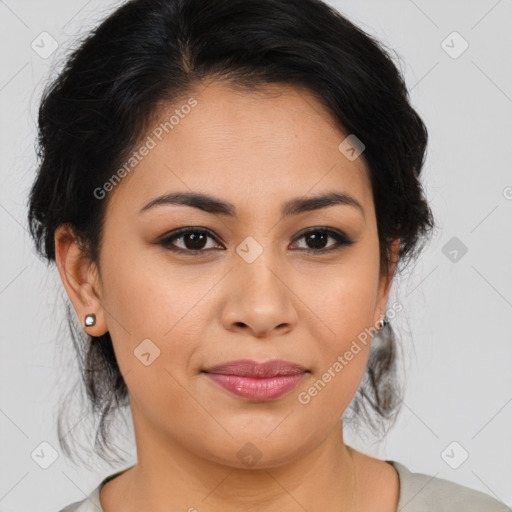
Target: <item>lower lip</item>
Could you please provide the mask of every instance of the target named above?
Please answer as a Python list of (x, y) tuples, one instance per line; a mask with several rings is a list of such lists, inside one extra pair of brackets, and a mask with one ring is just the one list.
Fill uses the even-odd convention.
[(299, 382), (306, 374), (305, 372), (299, 374), (278, 376), (266, 378), (255, 378), (232, 375), (205, 373), (210, 379), (227, 390), (236, 395), (247, 399), (251, 401), (256, 401), (263, 402), (277, 399), (284, 395), (297, 386)]

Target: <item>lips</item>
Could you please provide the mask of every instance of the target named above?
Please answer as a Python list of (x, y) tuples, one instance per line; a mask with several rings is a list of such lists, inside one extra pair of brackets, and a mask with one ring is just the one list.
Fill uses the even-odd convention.
[(204, 370), (205, 372), (214, 374), (235, 375), (245, 377), (259, 378), (294, 375), (300, 374), (308, 371), (300, 365), (277, 359), (261, 363), (250, 360), (241, 360), (233, 361)]
[(213, 367), (202, 371), (211, 381), (233, 394), (254, 402), (265, 402), (279, 398), (295, 388), (308, 372), (305, 368), (296, 364), (281, 360), (274, 360), (263, 363), (259, 363), (249, 360), (238, 360)]

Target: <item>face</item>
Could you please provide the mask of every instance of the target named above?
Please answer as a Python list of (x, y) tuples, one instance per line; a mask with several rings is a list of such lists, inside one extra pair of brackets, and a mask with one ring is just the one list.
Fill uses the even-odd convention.
[[(98, 323), (86, 331), (94, 336), (110, 331), (119, 365), (128, 387), (137, 440), (142, 444), (150, 437), (204, 459), (239, 467), (244, 464), (237, 455), (249, 441), (261, 452), (260, 464), (275, 466), (317, 447), (332, 431), (355, 394), (367, 363), (371, 339), (361, 343), (361, 333), (376, 326), (385, 310), (390, 281), (379, 272), (379, 248), (375, 213), (368, 172), (362, 156), (351, 161), (337, 148), (346, 137), (320, 102), (306, 90), (275, 85), (260, 93), (230, 89), (228, 85), (214, 82), (190, 95), (198, 102), (179, 117), (179, 122), (159, 139), (153, 130), (147, 134), (155, 143), (134, 169), (110, 192), (99, 262), (100, 275), (93, 264), (77, 262), (77, 286), (66, 283), (64, 243), (59, 242), (59, 270), (79, 317), (95, 310)], [(307, 369), (287, 392), (271, 399), (256, 399), (229, 392), (203, 370), (241, 358), (262, 362), (279, 358)], [(161, 201), (143, 209), (158, 196), (179, 193), (201, 194), (230, 205), (231, 210), (208, 201), (203, 208)], [(291, 208), (292, 202), (331, 193), (350, 195), (353, 204), (335, 202), (320, 208)], [(165, 123), (180, 105), (161, 112)]]

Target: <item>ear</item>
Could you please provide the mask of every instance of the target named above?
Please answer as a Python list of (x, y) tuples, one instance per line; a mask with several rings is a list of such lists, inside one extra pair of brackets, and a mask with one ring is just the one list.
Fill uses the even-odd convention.
[(386, 314), (386, 310), (388, 298), (396, 267), (398, 260), (398, 254), (400, 247), (400, 239), (396, 239), (392, 241), (391, 252), (389, 260), (389, 265), (387, 274), (382, 274), (379, 280), (378, 300), (377, 302), (374, 321), (375, 326), (382, 316)]
[[(73, 229), (70, 224), (62, 224), (55, 231), (55, 242), (56, 262), (62, 282), (78, 316), (79, 322), (87, 333), (93, 336), (100, 336), (106, 333), (108, 329), (102, 304), (101, 281), (96, 264), (89, 259), (85, 257)], [(85, 327), (85, 316), (93, 312), (96, 316), (96, 322), (94, 326)]]

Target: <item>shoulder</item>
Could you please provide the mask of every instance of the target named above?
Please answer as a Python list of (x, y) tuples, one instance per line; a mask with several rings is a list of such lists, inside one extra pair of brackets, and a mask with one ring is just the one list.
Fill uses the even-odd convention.
[(73, 503), (68, 505), (64, 508), (58, 512), (103, 512), (99, 499), (99, 493), (102, 483), (95, 488), (85, 499)]
[(135, 466), (131, 466), (121, 470), (119, 470), (103, 479), (96, 488), (94, 488), (86, 498), (80, 501), (77, 501), (60, 510), (59, 512), (104, 512), (100, 502), (100, 492), (102, 488), (106, 483), (132, 468)]
[(509, 508), (503, 503), (484, 493), (442, 478), (438, 478), (434, 476), (410, 471), (407, 467), (395, 461), (385, 461), (394, 466), (400, 477), (400, 494), (397, 511), (418, 512), (510, 512)]

